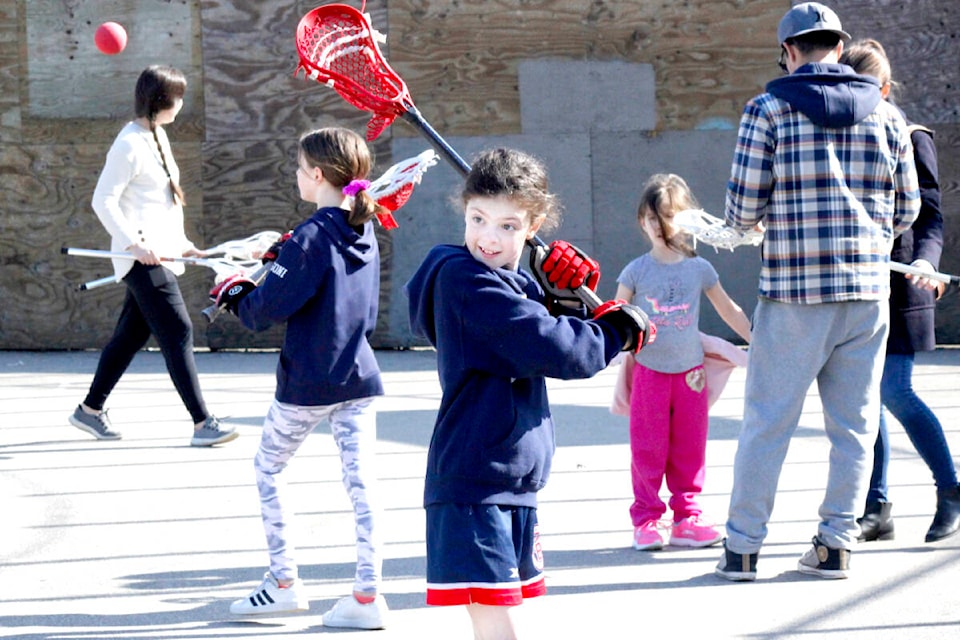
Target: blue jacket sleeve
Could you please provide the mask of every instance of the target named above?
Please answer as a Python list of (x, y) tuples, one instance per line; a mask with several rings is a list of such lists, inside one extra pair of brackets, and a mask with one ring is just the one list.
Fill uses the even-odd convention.
[(519, 291), (492, 271), (444, 268), (438, 276), (438, 306), (447, 310), (442, 313), (445, 322), (457, 325), (447, 327), (446, 333), (461, 343), (458, 351), (465, 367), (512, 378), (545, 377), (572, 379), (590, 377), (605, 368), (607, 364), (619, 351), (621, 339), (607, 323), (600, 323), (569, 316), (553, 317), (537, 297), (531, 297), (531, 289)]
[(262, 284), (245, 297), (238, 306), (238, 316), (244, 326), (254, 331), (262, 331), (275, 324), (284, 322), (317, 293), (322, 281), (323, 269), (309, 264), (305, 253), (300, 245), (292, 238), (283, 244), (281, 251)]

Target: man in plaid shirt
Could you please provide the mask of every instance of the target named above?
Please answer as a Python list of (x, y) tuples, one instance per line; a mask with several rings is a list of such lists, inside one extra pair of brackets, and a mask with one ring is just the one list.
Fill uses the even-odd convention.
[(758, 304), (755, 312), (745, 392), (744, 419), (736, 456), (724, 554), (715, 573), (730, 580), (755, 580), (758, 554), (767, 532), (779, 475), (810, 384), (816, 379), (823, 406), (826, 433), (831, 445), (827, 485), (813, 546), (797, 563), (801, 572), (825, 578), (845, 578), (859, 530), (855, 512), (863, 502), (880, 412), (879, 384), (888, 325), (889, 259), (893, 238), (911, 226), (921, 206), (908, 129), (899, 112), (881, 97), (879, 83), (837, 62), (848, 36), (835, 13), (823, 4), (808, 2), (793, 7), (780, 22), (781, 65), (789, 75), (768, 83), (766, 92), (749, 101), (742, 115), (726, 200), (726, 224), (742, 230), (761, 224), (765, 227)]

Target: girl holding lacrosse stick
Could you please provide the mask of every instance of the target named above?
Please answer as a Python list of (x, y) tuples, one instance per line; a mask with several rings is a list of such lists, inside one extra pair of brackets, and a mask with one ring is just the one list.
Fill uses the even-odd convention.
[(176, 279), (185, 270), (182, 262), (161, 261), (160, 256), (203, 257), (184, 233), (183, 192), (179, 185), (179, 171), (163, 127), (173, 122), (182, 107), (187, 82), (181, 71), (165, 66), (150, 66), (140, 74), (135, 91), (135, 118), (120, 131), (108, 152), (92, 200), (95, 213), (111, 237), (111, 250), (131, 253), (134, 259), (113, 258), (115, 277), (125, 283), (127, 291), (114, 334), (101, 353), (96, 373), (85, 399), (68, 419), (72, 425), (102, 440), (116, 440), (122, 436), (110, 427), (103, 405), (134, 357), (153, 334), (159, 344), (172, 380), (194, 423), (191, 446), (210, 446), (231, 441), (239, 435), (233, 430), (222, 427), (217, 418), (209, 413), (202, 398), (193, 353), (193, 327)]
[[(864, 514), (858, 521), (861, 526), (860, 541), (886, 540), (894, 538), (894, 525), (887, 493), (887, 471), (890, 449), (886, 415), (888, 410), (900, 422), (915, 447), (933, 474), (937, 490), (937, 505), (934, 519), (926, 535), (926, 542), (934, 542), (955, 534), (960, 528), (960, 490), (956, 468), (940, 422), (911, 386), (915, 352), (935, 349), (934, 317), (936, 300), (943, 291), (944, 284), (927, 278), (891, 272), (890, 327), (881, 382), (881, 402), (880, 427), (874, 450), (874, 463)], [(915, 125), (910, 125), (916, 167), (920, 184), (921, 212), (909, 230), (894, 239), (891, 259), (932, 272), (936, 270), (943, 249), (943, 223), (936, 151), (931, 130)], [(881, 95), (888, 100), (893, 84), (890, 63), (881, 44), (874, 40), (861, 40), (844, 49), (840, 62), (851, 66), (856, 72), (874, 77), (881, 82)]]
[(317, 206), (311, 217), (297, 226), (281, 247), (260, 287), (241, 274), (227, 279), (211, 291), (217, 307), (224, 306), (255, 332), (285, 321), (286, 333), (278, 364), (276, 396), (266, 415), (254, 464), (270, 561), (262, 582), (243, 598), (231, 603), (232, 614), (272, 614), (309, 609), (288, 532), (291, 511), (284, 500), (282, 473), (310, 433), (323, 421), (328, 421), (340, 453), (344, 485), (354, 508), (357, 560), (353, 591), (322, 616), (324, 626), (361, 629), (379, 629), (385, 627), (388, 607), (379, 591), (382, 565), (378, 506), (375, 495), (376, 397), (384, 393), (378, 364), (368, 340), (375, 328), (378, 311), (380, 273), (379, 250), (372, 219), (383, 211), (367, 190), (371, 159), (368, 147), (358, 134), (343, 128), (322, 128), (300, 137), (296, 172), (300, 198)]
[[(406, 286), (412, 329), (436, 347), (443, 396), (428, 453), (425, 489), (428, 605), (466, 605), (477, 640), (516, 638), (510, 608), (545, 592), (537, 512), (537, 493), (547, 482), (554, 450), (554, 429), (546, 394), (545, 376), (568, 379), (591, 377), (604, 368), (622, 350), (635, 351), (647, 342), (648, 324), (641, 311), (619, 300), (602, 304), (587, 321), (585, 312), (550, 302), (531, 274), (518, 268), (525, 244), (542, 228), (556, 225), (559, 212), (554, 196), (548, 192), (545, 168), (539, 161), (517, 150), (497, 149), (481, 154), (470, 170), (461, 194), (465, 223), (464, 244), (434, 246)], [(563, 257), (550, 252), (535, 269), (542, 269), (544, 282), (597, 282), (586, 274), (597, 264), (571, 247)]]
[(616, 297), (632, 302), (645, 311), (657, 328), (657, 340), (635, 356), (630, 404), (630, 435), (634, 500), (629, 510), (634, 528), (632, 546), (638, 550), (658, 550), (664, 545), (657, 525), (666, 508), (658, 494), (664, 479), (671, 494), (670, 505), (674, 515), (669, 544), (688, 547), (705, 547), (721, 542), (723, 535), (701, 519), (702, 510), (695, 499), (703, 488), (708, 422), (708, 396), (704, 365), (704, 353), (698, 328), (701, 292), (705, 293), (722, 319), (746, 341), (750, 342), (750, 322), (742, 310), (725, 292), (712, 265), (695, 254), (685, 234), (672, 223), (677, 212), (699, 208), (684, 179), (674, 174), (656, 174), (649, 179), (642, 193), (637, 215), (640, 226), (652, 246), (649, 252), (631, 261), (619, 275)]

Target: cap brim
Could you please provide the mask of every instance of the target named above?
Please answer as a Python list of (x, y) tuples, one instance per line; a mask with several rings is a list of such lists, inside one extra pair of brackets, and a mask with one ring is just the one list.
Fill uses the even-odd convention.
[(795, 33), (789, 36), (782, 41), (783, 42), (789, 39), (798, 37), (810, 33), (821, 31), (825, 31), (834, 33), (840, 37), (845, 43), (851, 39), (851, 35), (844, 31), (835, 29), (830, 29), (814, 28)]

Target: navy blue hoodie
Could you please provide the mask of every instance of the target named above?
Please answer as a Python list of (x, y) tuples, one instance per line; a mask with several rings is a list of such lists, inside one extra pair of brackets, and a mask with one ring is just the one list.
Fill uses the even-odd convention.
[(787, 102), (820, 127), (838, 128), (849, 127), (863, 120), (871, 114), (882, 99), (879, 81), (872, 77), (858, 74), (848, 65), (825, 63), (808, 63), (796, 69), (793, 73), (769, 82), (765, 88), (769, 93)]
[(406, 286), (412, 330), (437, 348), (439, 378), (443, 394), (428, 453), (424, 504), (451, 503), (536, 506), (536, 494), (547, 482), (555, 446), (554, 427), (547, 399), (545, 377), (567, 379), (588, 378), (601, 371), (617, 354), (624, 341), (609, 323), (568, 316), (552, 317), (543, 304), (543, 292), (531, 275), (523, 270), (491, 269), (473, 258), (465, 246), (441, 245), (433, 248)]
[(347, 223), (348, 212), (338, 208), (321, 208), (295, 229), (290, 239), (286, 241), (264, 282), (240, 302), (237, 315), (246, 327), (259, 332), (279, 322), (287, 322), (285, 338), (278, 365), (276, 399), (281, 402), (302, 406), (323, 406), (358, 398), (384, 394), (380, 371), (368, 339), (375, 329), (379, 295), (379, 252), (372, 221), (357, 230)]

